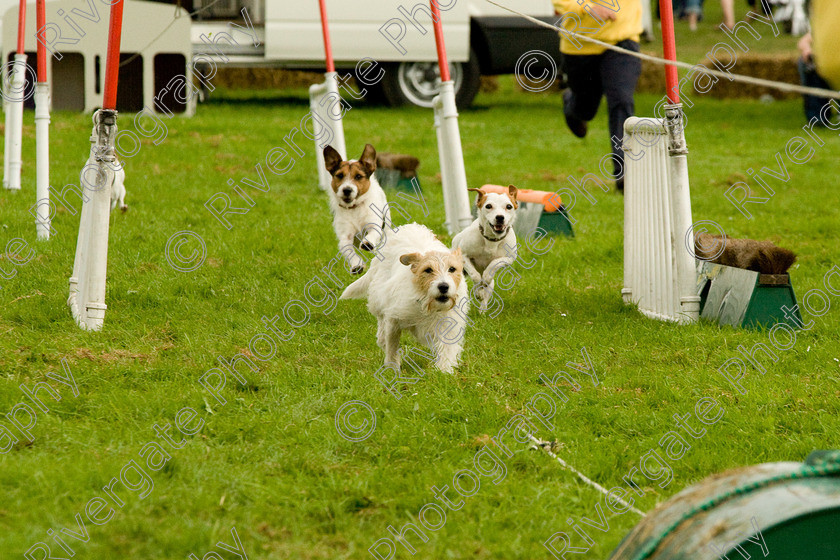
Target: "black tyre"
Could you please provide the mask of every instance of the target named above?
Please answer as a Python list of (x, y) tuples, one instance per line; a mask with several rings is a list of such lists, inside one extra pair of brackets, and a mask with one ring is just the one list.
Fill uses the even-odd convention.
[[(384, 95), (391, 106), (401, 106), (411, 104), (423, 107), (431, 107), (433, 98), (438, 94), (440, 85), (440, 75), (437, 62), (406, 62), (389, 64), (381, 83)], [(456, 104), (459, 109), (469, 107), (480, 87), (480, 72), (477, 57), (471, 49), (469, 61), (464, 63), (450, 63), (450, 74), (453, 81), (456, 95)]]

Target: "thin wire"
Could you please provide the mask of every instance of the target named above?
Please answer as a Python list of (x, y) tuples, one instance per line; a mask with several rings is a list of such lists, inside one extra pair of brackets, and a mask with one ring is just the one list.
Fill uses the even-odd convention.
[[(679, 61), (671, 61), (651, 55), (636, 52), (583, 35), (563, 29), (512, 9), (491, 0), (486, 1), (500, 8), (524, 18), (540, 26), (593, 43), (608, 49), (662, 65), (671, 65), (687, 69), (695, 69), (695, 65)], [(732, 74), (711, 69), (705, 68), (702, 73), (739, 82), (762, 86), (783, 91), (810, 95), (823, 98), (840, 99), (840, 92), (832, 90), (802, 86), (737, 74)]]
[[(168, 29), (181, 17), (181, 0), (177, 0), (175, 16), (163, 30), (141, 49), (119, 64), (119, 68), (128, 64), (141, 55), (151, 46), (165, 34)], [(192, 16), (210, 8), (222, 0), (215, 0), (206, 6), (205, 6), (187, 14), (187, 16)]]
[[(529, 437), (538, 447), (543, 449), (550, 456), (557, 460), (564, 468), (573, 472), (582, 480), (587, 484), (593, 487), (606, 496), (610, 496), (610, 492), (600, 485), (587, 477), (577, 470), (551, 451), (547, 446), (541, 445), (546, 443), (536, 438), (532, 435), (528, 434)], [(613, 494), (612, 498), (628, 508), (630, 510), (644, 517), (646, 514), (622, 499)]]

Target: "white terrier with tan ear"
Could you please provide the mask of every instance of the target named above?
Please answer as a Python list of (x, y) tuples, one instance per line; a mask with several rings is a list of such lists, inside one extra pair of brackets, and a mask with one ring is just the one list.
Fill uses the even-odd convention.
[(382, 249), (383, 260), (373, 259), (369, 270), (344, 290), (340, 299), (368, 299), (368, 310), (378, 319), (377, 342), (385, 354), (385, 364), (399, 369), (401, 360), (400, 335), (406, 329), (435, 353), (435, 366), (445, 373), (452, 373), (457, 366), (463, 346), (469, 301), (466, 283), (463, 278), (463, 259), (460, 250), (452, 251), (439, 241), (429, 229), (418, 224), (401, 225), (396, 233), (389, 234), (387, 242)]
[(120, 162), (116, 161), (119, 168), (114, 171), (114, 181), (112, 185), (111, 198), (111, 208), (112, 212), (118, 205), (122, 212), (127, 212), (128, 207), (125, 203), (126, 190), (124, 185), (125, 177), (125, 171)]
[(366, 251), (373, 251), (384, 243), (385, 224), (391, 225), (390, 214), (385, 193), (374, 176), (376, 168), (376, 151), (372, 145), (366, 144), (360, 159), (344, 161), (339, 153), (329, 145), (325, 147), (323, 152), (326, 168), (332, 175), (330, 205), (334, 216), (333, 225), (338, 239), (339, 249), (347, 262), (351, 274), (358, 274), (364, 271), (365, 261), (354, 251), (354, 240), (360, 239), (359, 248)]
[(467, 189), (477, 193), (478, 218), (469, 226), (454, 237), (452, 244), (453, 249), (461, 249), (464, 256), (464, 269), (479, 289), (480, 306), (479, 311), (484, 312), (493, 293), (495, 273), (500, 269), (513, 263), (517, 255), (517, 240), (512, 227), (517, 206), (517, 187), (510, 185), (506, 194), (486, 193), (479, 189)]

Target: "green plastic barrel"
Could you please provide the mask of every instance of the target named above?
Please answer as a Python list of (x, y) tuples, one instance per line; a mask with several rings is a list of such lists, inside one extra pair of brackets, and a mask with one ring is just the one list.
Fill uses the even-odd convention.
[(609, 560), (702, 560), (764, 558), (771, 560), (840, 560), (840, 451), (816, 451), (803, 463), (790, 462), (770, 463), (731, 470), (707, 478), (681, 492), (649, 513), (624, 539)]

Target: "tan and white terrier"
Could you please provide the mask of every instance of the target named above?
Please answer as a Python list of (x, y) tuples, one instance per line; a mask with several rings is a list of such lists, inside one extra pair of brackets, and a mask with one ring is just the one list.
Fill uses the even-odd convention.
[(460, 249), (452, 251), (436, 238), (431, 230), (419, 224), (406, 224), (390, 235), (382, 250), (383, 260), (372, 259), (371, 267), (364, 275), (346, 288), (339, 299), (368, 299), (368, 310), (378, 319), (377, 342), (385, 354), (385, 364), (398, 369), (401, 361), (400, 337), (402, 330), (408, 330), (421, 342), (434, 352), (436, 368), (451, 374), (457, 366), (463, 347), (469, 304), (469, 297), (463, 274), (464, 263)]
[(360, 274), (365, 270), (365, 260), (354, 251), (354, 240), (359, 239), (359, 248), (366, 251), (373, 251), (385, 243), (385, 224), (390, 225), (390, 212), (385, 194), (374, 175), (376, 168), (376, 151), (372, 145), (367, 143), (359, 160), (343, 160), (340, 154), (329, 145), (325, 147), (323, 152), (326, 168), (332, 176), (330, 206), (334, 217), (333, 224), (338, 240), (339, 249), (346, 261), (351, 274)]
[(498, 270), (513, 263), (517, 255), (517, 240), (512, 227), (518, 206), (517, 197), (517, 187), (509, 185), (507, 194), (486, 193), (480, 189), (467, 189), (478, 194), (476, 201), (479, 216), (473, 223), (455, 236), (452, 243), (453, 249), (460, 249), (464, 256), (464, 269), (477, 287), (480, 304), (479, 311), (483, 313), (486, 309), (494, 288), (494, 276)]

